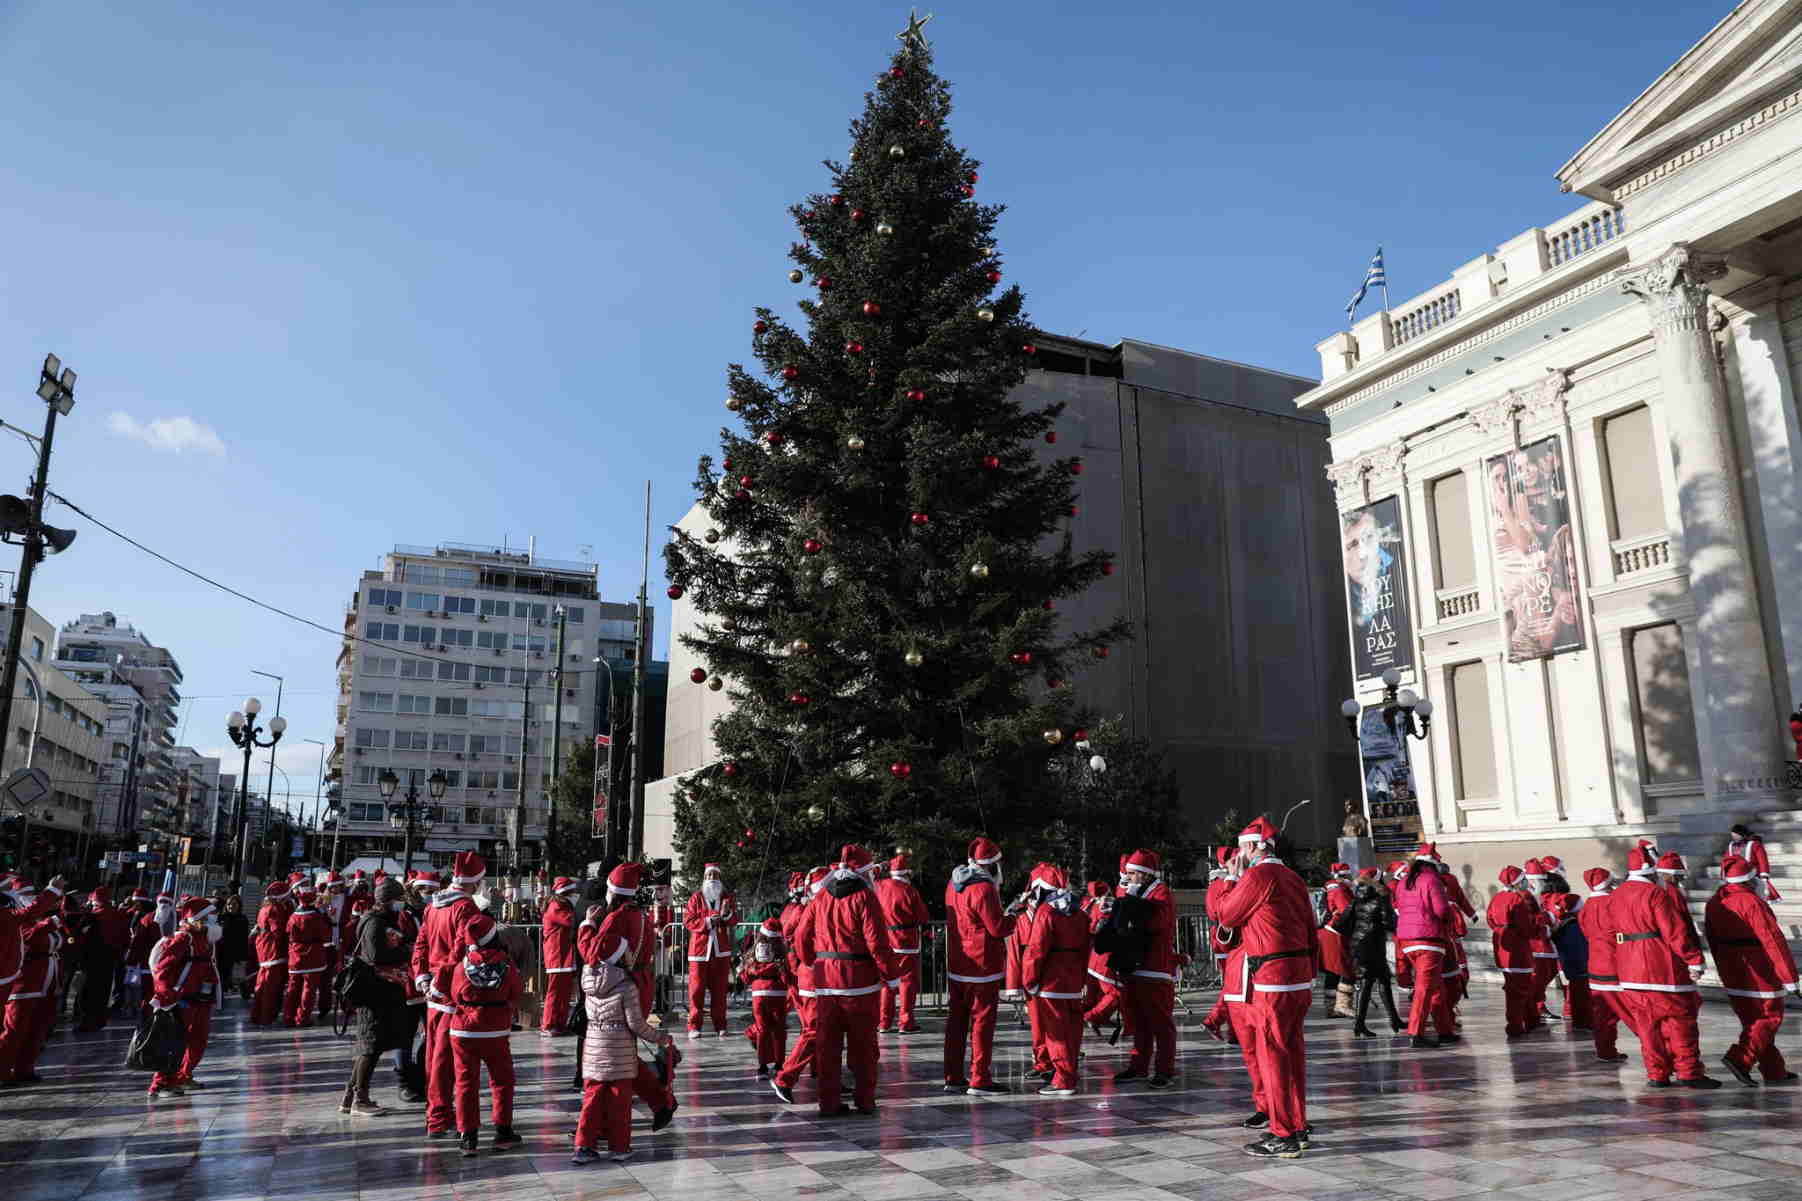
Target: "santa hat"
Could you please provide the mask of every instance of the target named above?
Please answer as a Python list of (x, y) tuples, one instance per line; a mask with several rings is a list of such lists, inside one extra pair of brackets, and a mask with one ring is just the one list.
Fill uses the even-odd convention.
[(1350, 866), (1343, 862), (1335, 862), (1330, 866), (1329, 871), (1330, 875), (1337, 878), (1348, 878), (1352, 875), (1352, 870)]
[(787, 889), (791, 893), (795, 892), (805, 887), (805, 873), (798, 871), (789, 873)]
[(1360, 882), (1373, 883), (1377, 881), (1380, 877), (1380, 872), (1378, 868), (1373, 866), (1360, 869), (1357, 877)]
[(624, 862), (615, 867), (608, 875), (606, 889), (608, 896), (632, 897), (636, 895), (640, 886), (642, 874), (642, 865), (635, 862)]
[(982, 867), (990, 867), (999, 862), (1002, 854), (1000, 847), (986, 836), (979, 836), (970, 842), (968, 849), (968, 857), (971, 862)]
[(1656, 870), (1661, 873), (1674, 875), (1684, 873), (1687, 869), (1682, 856), (1673, 850), (1662, 854), (1656, 862)]
[(303, 906), (310, 905), (317, 897), (316, 889), (310, 884), (304, 881), (294, 887), (294, 894), (299, 904)]
[(1655, 859), (1647, 853), (1643, 845), (1630, 851), (1628, 857), (1628, 879), (1649, 880), (1655, 873)]
[(1087, 887), (1088, 894), (1091, 898), (1100, 899), (1112, 896), (1112, 887), (1103, 881), (1090, 881)]
[[(160, 891), (156, 898), (156, 905), (175, 905), (175, 897), (170, 893), (166, 891)], [(29, 889), (30, 885), (20, 880), (22, 887)]]
[(342, 876), (336, 870), (327, 871), (322, 881), (323, 885), (328, 889), (336, 888), (341, 889), (345, 886), (345, 882)]
[(141, 903), (148, 904), (150, 900), (149, 896), (142, 887), (135, 887), (128, 899), (128, 903)]
[(188, 896), (183, 898), (178, 908), (178, 914), (181, 921), (200, 921), (214, 914), (215, 908), (212, 901), (208, 898), (196, 896)]
[(1660, 853), (1654, 840), (1648, 839), (1640, 839), (1636, 848), (1645, 855), (1648, 862), (1655, 863)]
[(1118, 857), (1117, 874), (1124, 875), (1127, 869), (1127, 862), (1130, 857), (1130, 853), (1123, 853)]
[(1067, 887), (1067, 878), (1062, 870), (1053, 864), (1042, 862), (1035, 865), (1029, 875), (1029, 887), (1046, 891), (1057, 891)]
[(1545, 902), (1545, 907), (1552, 917), (1561, 922), (1575, 913), (1579, 898), (1573, 893), (1559, 893), (1548, 897)]
[(357, 869), (351, 873), (350, 879), (354, 882), (361, 882), (366, 879), (367, 873), (362, 869)]
[(415, 889), (428, 892), (437, 890), (440, 885), (437, 875), (429, 870), (418, 870), (413, 873), (410, 882)]
[(1214, 856), (1217, 866), (1224, 868), (1229, 865), (1238, 852), (1237, 848), (1232, 846), (1221, 846), (1217, 848)]
[(470, 918), (465, 926), (465, 937), (472, 949), (487, 946), (495, 937), (498, 927), (493, 918), (485, 913), (478, 913)]
[(266, 898), (273, 900), (282, 900), (289, 894), (289, 885), (287, 881), (282, 879), (270, 880), (265, 889)]
[(1541, 856), (1540, 862), (1543, 870), (1548, 874), (1563, 874), (1564, 868), (1560, 857), (1553, 855)]
[(825, 867), (816, 867), (810, 871), (807, 882), (807, 889), (810, 896), (817, 894), (823, 887), (825, 880), (830, 874), (830, 869)]
[(1126, 870), (1140, 872), (1155, 875), (1160, 871), (1161, 860), (1155, 852), (1148, 849), (1140, 848), (1132, 852), (1126, 863)]
[(1414, 859), (1438, 865), (1442, 863), (1437, 854), (1436, 844), (1423, 843), (1414, 854)]
[(1407, 874), (1408, 868), (1408, 863), (1404, 860), (1396, 860), (1387, 865), (1387, 871), (1391, 878), (1396, 879), (1400, 879)]
[(890, 876), (905, 879), (909, 877), (912, 871), (911, 862), (905, 850), (897, 849), (896, 853), (887, 865)]
[(705, 863), (703, 869), (703, 879), (712, 876), (723, 877), (723, 872), (721, 866), (715, 863)]
[(582, 886), (580, 882), (567, 877), (555, 877), (552, 886), (552, 893), (557, 895), (572, 894), (579, 892)]
[(1523, 863), (1524, 874), (1528, 880), (1544, 880), (1546, 873), (1542, 861), (1537, 858), (1529, 858)]
[(1756, 871), (1747, 860), (1737, 855), (1729, 855), (1722, 858), (1721, 869), (1724, 880), (1730, 884), (1745, 884), (1756, 878)]
[(1513, 888), (1525, 877), (1520, 867), (1509, 865), (1502, 868), (1498, 876), (1499, 883), (1506, 888)]
[(871, 855), (868, 850), (856, 844), (846, 844), (841, 848), (838, 859), (838, 867), (853, 872), (866, 872), (874, 866)]
[(780, 928), (774, 919), (765, 919), (758, 928), (758, 934), (767, 939), (780, 939), (782, 935)]
[(1237, 841), (1241, 844), (1260, 845), (1272, 843), (1276, 840), (1278, 832), (1266, 816), (1258, 816), (1240, 834)]
[(1601, 895), (1614, 880), (1613, 873), (1608, 869), (1597, 866), (1585, 871), (1582, 878), (1592, 895)]
[(300, 871), (294, 871), (289, 874), (288, 879), (291, 885), (296, 885), (302, 882), (305, 878), (305, 873)]
[(465, 851), (457, 854), (453, 862), (452, 873), (452, 884), (462, 888), (471, 888), (481, 883), (486, 873), (486, 864), (482, 857), (474, 851)]
[(92, 905), (97, 906), (111, 904), (112, 894), (111, 889), (104, 885), (95, 887), (90, 895), (90, 901)]

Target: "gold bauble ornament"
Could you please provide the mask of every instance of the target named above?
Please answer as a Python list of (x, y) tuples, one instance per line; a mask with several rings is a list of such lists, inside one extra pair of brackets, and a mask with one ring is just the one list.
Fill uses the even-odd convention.
[(886, 237), (892, 236), (895, 231), (893, 225), (885, 221), (876, 224), (875, 231), (881, 236)]
[(735, 632), (738, 624), (735, 618), (728, 615), (722, 618), (720, 624), (720, 628), (725, 632)]
[(904, 661), (909, 667), (916, 668), (920, 667), (924, 662), (924, 656), (917, 650), (909, 650), (904, 656)]
[(806, 640), (802, 638), (797, 638), (791, 642), (789, 649), (794, 655), (804, 655), (810, 653), (812, 649), (811, 644)]
[(788, 272), (789, 283), (801, 283), (804, 278), (803, 272), (798, 269), (794, 269)]
[(847, 449), (854, 452), (859, 452), (863, 450), (866, 444), (864, 439), (857, 435), (853, 434), (847, 438), (845, 444)]
[(996, 316), (995, 311), (991, 308), (985, 307), (977, 310), (976, 317), (981, 321), (986, 323), (994, 321)]
[(891, 158), (899, 160), (905, 157), (906, 153), (905, 147), (899, 144), (892, 144), (888, 149), (888, 153)]
[(1054, 728), (1043, 731), (1043, 738), (1047, 744), (1055, 746), (1062, 742), (1064, 737), (1063, 732), (1059, 729)]
[(708, 687), (710, 691), (718, 692), (722, 689), (723, 683), (720, 677), (714, 675), (708, 682)]
[(984, 579), (988, 578), (990, 571), (989, 567), (984, 563), (979, 562), (972, 565), (970, 569), (971, 576), (978, 579)]
[(717, 543), (720, 538), (720, 534), (718, 530), (710, 527), (704, 534), (704, 538), (707, 543), (712, 544)]
[(740, 411), (743, 407), (743, 403), (741, 399), (735, 396), (728, 396), (725, 401), (725, 406), (729, 411), (736, 412)]
[(823, 820), (825, 816), (824, 811), (819, 805), (815, 804), (810, 806), (806, 811), (806, 815), (810, 821), (819, 822)]

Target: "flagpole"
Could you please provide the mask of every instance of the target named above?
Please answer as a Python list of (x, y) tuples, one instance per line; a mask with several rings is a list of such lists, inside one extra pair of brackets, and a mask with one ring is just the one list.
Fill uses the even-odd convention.
[[(1386, 278), (1386, 262), (1384, 266), (1383, 281), (1382, 285), (1384, 298), (1384, 312), (1387, 313), (1390, 307)], [(1382, 246), (1378, 247), (1378, 256), (1382, 256)]]

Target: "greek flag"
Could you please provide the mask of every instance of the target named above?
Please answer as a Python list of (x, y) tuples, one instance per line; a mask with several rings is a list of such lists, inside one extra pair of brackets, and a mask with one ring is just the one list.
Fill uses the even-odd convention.
[(1356, 310), (1372, 286), (1380, 287), (1384, 290), (1385, 306), (1387, 301), (1386, 282), (1382, 250), (1379, 246), (1369, 265), (1366, 276), (1347, 306), (1348, 320), (1354, 319)]

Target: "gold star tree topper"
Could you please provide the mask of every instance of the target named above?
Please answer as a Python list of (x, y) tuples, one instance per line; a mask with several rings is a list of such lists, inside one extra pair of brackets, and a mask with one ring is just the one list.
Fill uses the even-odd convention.
[(916, 10), (910, 9), (909, 23), (907, 29), (896, 35), (898, 40), (902, 41), (908, 49), (929, 50), (929, 45), (923, 31), (924, 26), (934, 18), (930, 13), (923, 18), (919, 17)]

